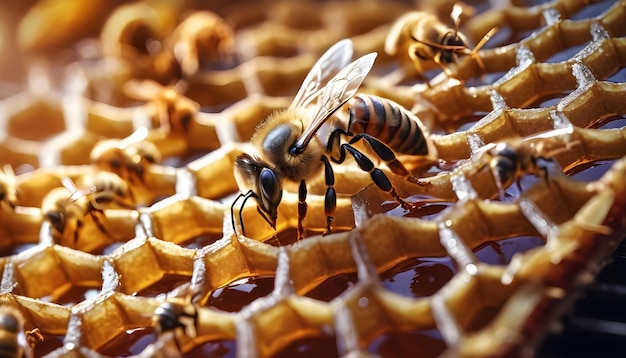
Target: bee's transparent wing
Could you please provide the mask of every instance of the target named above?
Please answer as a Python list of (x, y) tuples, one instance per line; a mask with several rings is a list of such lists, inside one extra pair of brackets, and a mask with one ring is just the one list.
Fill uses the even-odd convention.
[(318, 96), (324, 83), (332, 76), (350, 63), (353, 53), (352, 40), (345, 39), (338, 42), (326, 51), (313, 66), (307, 75), (289, 108), (292, 109), (305, 107)]
[(377, 54), (375, 53), (370, 53), (356, 60), (344, 68), (331, 79), (321, 92), (316, 105), (310, 122), (307, 127), (294, 145), (296, 152), (301, 152), (308, 144), (311, 139), (327, 119), (340, 107), (351, 98), (352, 98), (371, 69)]
[(388, 55), (392, 56), (396, 55), (398, 51), (397, 44), (402, 35), (406, 25), (412, 22), (417, 22), (419, 18), (423, 17), (423, 13), (421, 12), (412, 11), (404, 14), (394, 22), (390, 29), (386, 38), (384, 46), (384, 50)]

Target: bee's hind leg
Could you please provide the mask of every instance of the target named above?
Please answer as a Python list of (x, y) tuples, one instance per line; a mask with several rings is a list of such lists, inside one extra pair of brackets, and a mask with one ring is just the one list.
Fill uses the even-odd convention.
[(359, 133), (349, 140), (349, 144), (353, 144), (358, 141), (362, 139), (366, 141), (374, 151), (379, 158), (384, 161), (388, 168), (395, 174), (404, 177), (409, 177), (412, 175), (405, 167), (396, 157), (394, 152), (385, 144), (378, 139), (370, 135), (362, 133)]
[(384, 143), (377, 138), (367, 134), (360, 133), (351, 138), (348, 144), (353, 144), (359, 140), (362, 139), (366, 141), (374, 151), (379, 158), (384, 161), (388, 168), (395, 174), (405, 178), (410, 182), (423, 186), (428, 184), (421, 181), (410, 173), (406, 168), (396, 157), (395, 153)]
[[(412, 205), (401, 198), (397, 193), (391, 182), (385, 173), (381, 170), (375, 167), (371, 160), (357, 149), (348, 143), (343, 143), (340, 148), (340, 159), (331, 159), (337, 163), (342, 163), (345, 159), (346, 155), (346, 151), (352, 155), (360, 169), (369, 173), (374, 183), (380, 189), (390, 194), (404, 209), (408, 210), (412, 208)], [(349, 142), (353, 142), (354, 138)]]

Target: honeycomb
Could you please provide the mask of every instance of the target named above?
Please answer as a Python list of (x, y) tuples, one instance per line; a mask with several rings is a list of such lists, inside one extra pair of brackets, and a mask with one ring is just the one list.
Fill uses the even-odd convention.
[[(200, 356), (224, 357), (339, 356), (486, 356), (531, 355), (580, 287), (591, 282), (622, 238), (626, 217), (626, 134), (625, 129), (626, 1), (555, 0), (543, 3), (473, 1), (461, 20), (461, 31), (475, 44), (495, 25), (499, 30), (475, 56), (460, 57), (448, 75), (436, 68), (427, 72), (428, 85), (419, 80), (407, 55), (389, 56), (382, 50), (391, 26), (404, 13), (418, 9), (435, 14), (449, 26), (453, 1), (426, 3), (371, 1), (211, 1), (76, 2), (47, 0), (12, 4), (1, 10), (3, 51), (2, 80), (0, 162), (4, 165), (0, 219), (0, 303), (23, 321), (26, 356)], [(351, 162), (335, 166), (337, 205), (332, 234), (324, 235), (324, 180), (311, 177), (304, 239), (297, 241), (298, 188), (285, 188), (275, 231), (265, 222), (251, 199), (242, 211), (246, 236), (232, 228), (231, 205), (239, 191), (232, 171), (237, 155), (252, 151), (249, 141), (257, 125), (272, 112), (288, 106), (310, 68), (326, 49), (343, 38), (353, 39), (355, 57), (377, 51), (377, 61), (359, 91), (389, 98), (415, 113), (428, 129), (436, 161), (402, 155), (400, 159), (420, 180), (422, 185), (388, 174), (400, 196), (413, 205), (407, 210), (371, 183), (370, 175)], [(207, 27), (231, 29), (218, 52), (199, 52), (197, 65), (180, 63), (173, 48), (191, 35), (179, 27), (191, 12), (208, 10), (217, 15), (202, 20)], [(544, 172), (519, 172), (517, 183), (503, 188), (491, 169), (494, 157), (488, 149), (507, 140), (533, 150)], [(164, 301), (194, 308), (197, 318), (194, 335), (182, 329), (158, 332), (152, 317)], [(105, 143), (114, 151), (110, 160), (93, 159), (94, 148)], [(125, 154), (140, 161), (124, 167)], [(59, 211), (68, 207), (59, 230)]]

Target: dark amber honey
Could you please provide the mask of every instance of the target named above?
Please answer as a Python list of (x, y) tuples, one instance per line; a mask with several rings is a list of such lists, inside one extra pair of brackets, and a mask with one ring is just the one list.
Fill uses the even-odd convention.
[(43, 341), (39, 342), (34, 347), (34, 355), (37, 357), (41, 357), (63, 346), (63, 342), (64, 336), (60, 335), (51, 335), (43, 334)]
[(308, 297), (328, 302), (337, 297), (358, 281), (356, 273), (349, 273), (345, 274), (342, 274), (328, 278), (319, 285), (305, 294)]
[(214, 307), (223, 311), (232, 312), (238, 312), (245, 306), (257, 299), (265, 296), (271, 293), (274, 288), (274, 276), (259, 276), (257, 277), (251, 277), (238, 280), (224, 287), (219, 288), (212, 293), (207, 301), (207, 306)]
[(197, 357), (220, 358), (236, 358), (236, 342), (232, 340), (220, 340), (218, 341), (211, 341), (202, 343), (197, 345), (189, 351), (182, 355), (185, 357), (190, 357), (188, 358)]
[(395, 358), (417, 356), (426, 358), (431, 357), (437, 357), (446, 350), (446, 345), (438, 331), (434, 329), (432, 330), (406, 332), (394, 331), (390, 331), (383, 334), (376, 338), (369, 344), (368, 349), (370, 353), (378, 355), (383, 358)]
[(508, 265), (510, 262), (512, 257), (517, 253), (523, 253), (531, 249), (544, 245), (545, 241), (543, 238), (535, 236), (521, 236), (517, 237), (494, 241), (490, 241), (474, 249), (474, 253), (479, 261), (493, 265)]
[(201, 235), (190, 239), (180, 245), (188, 249), (199, 249), (208, 245), (212, 244), (216, 241), (222, 238), (222, 235), (212, 234)]
[(276, 358), (285, 358), (292, 357), (305, 358), (326, 357), (330, 358), (339, 357), (336, 345), (336, 336), (311, 336), (309, 337), (305, 337), (294, 341), (281, 351), (273, 356)]
[(135, 295), (143, 297), (155, 297), (160, 294), (165, 292), (169, 292), (182, 285), (190, 282), (191, 277), (185, 275), (169, 274), (165, 274), (160, 280), (149, 286), (140, 291), (136, 292)]
[(65, 291), (61, 296), (54, 300), (55, 303), (66, 306), (73, 306), (87, 299), (92, 299), (96, 297), (100, 292), (100, 287), (78, 286), (71, 286), (69, 290)]
[(454, 276), (457, 271), (455, 264), (450, 257), (443, 257), (441, 258), (416, 258), (408, 259), (388, 270), (380, 275), (383, 286), (390, 291), (409, 297), (424, 297), (432, 295), (447, 283)]
[(147, 346), (155, 341), (156, 337), (151, 328), (139, 328), (129, 330), (119, 335), (98, 350), (98, 352), (106, 356), (113, 357), (126, 357), (138, 354), (144, 350)]
[(383, 203), (383, 209), (387, 215), (409, 217), (424, 219), (433, 219), (443, 210), (454, 205), (454, 203), (436, 199), (426, 196), (413, 195), (404, 199), (412, 204), (412, 207), (408, 210), (403, 208), (396, 202), (390, 201)]

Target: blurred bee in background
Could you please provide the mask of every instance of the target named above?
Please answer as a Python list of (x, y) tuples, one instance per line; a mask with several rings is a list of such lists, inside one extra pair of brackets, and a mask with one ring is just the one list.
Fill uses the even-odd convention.
[(433, 14), (417, 11), (407, 13), (400, 17), (392, 26), (385, 42), (384, 49), (389, 56), (400, 56), (401, 60), (407, 54), (419, 77), (430, 87), (430, 83), (424, 72), (439, 66), (447, 76), (451, 77), (450, 65), (455, 63), (458, 55), (469, 55), (476, 60), (483, 71), (484, 65), (477, 52), (484, 46), (497, 30), (494, 26), (478, 43), (471, 51), (468, 46), (468, 41), (464, 35), (459, 32), (460, 18), (465, 6), (457, 2), (453, 7), (450, 16), (454, 24), (453, 30), (443, 23)]
[[(246, 200), (253, 197), (257, 202), (257, 210), (275, 230), (278, 206), (282, 198), (282, 181), (298, 184), (298, 239), (302, 238), (303, 229), (302, 224), (307, 209), (306, 202), (307, 190), (305, 181), (317, 177), (323, 171), (327, 189), (325, 195), (326, 233), (330, 232), (336, 206), (336, 193), (334, 187), (334, 175), (330, 161), (343, 164), (348, 153), (354, 158), (360, 169), (369, 173), (373, 182), (382, 190), (388, 193), (405, 208), (411, 207), (396, 192), (387, 175), (381, 170), (361, 151), (353, 145), (362, 139), (393, 173), (417, 181), (397, 159), (393, 150), (401, 153), (427, 156), (429, 152), (425, 133), (419, 120), (411, 113), (394, 102), (374, 96), (358, 95), (346, 107), (346, 112), (342, 118), (330, 117), (353, 97), (373, 65), (376, 54), (370, 53), (350, 63), (352, 56), (352, 41), (343, 40), (331, 47), (313, 66), (288, 109), (271, 115), (258, 126), (251, 141), (257, 155), (243, 154), (236, 158), (234, 175), (241, 192), (231, 206), (232, 224), (235, 231), (234, 207), (239, 199), (243, 199), (239, 212), (239, 219), (245, 236), (242, 213)], [(311, 108), (306, 108), (314, 99), (318, 102)], [(347, 143), (341, 141), (341, 137), (350, 138)]]
[[(549, 169), (554, 174), (562, 173), (562, 169), (554, 157), (559, 153), (569, 151), (576, 141), (561, 142), (558, 138), (557, 130), (524, 138), (518, 138), (486, 145), (481, 155), (488, 155), (488, 166), (493, 176), (497, 187), (500, 200), (504, 201), (505, 195), (504, 190), (515, 182), (520, 193), (522, 192), (521, 178), (525, 175), (534, 175), (549, 185)], [(576, 223), (586, 230), (608, 236), (612, 231), (611, 227), (590, 223), (575, 217)], [(561, 144), (548, 149), (550, 138)], [(538, 142), (533, 139), (538, 138), (546, 139), (545, 135), (549, 135), (548, 141)]]
[(28, 357), (32, 357), (32, 352), (25, 348), (25, 339), (23, 329), (24, 324), (22, 316), (18, 311), (7, 306), (0, 306), (0, 357), (11, 357), (20, 358), (25, 356)]
[(136, 61), (154, 54), (159, 41), (176, 26), (176, 21), (171, 11), (160, 11), (151, 4), (137, 2), (119, 5), (108, 18), (102, 28), (100, 35), (100, 41), (103, 54), (108, 57), (121, 58), (131, 61)]
[(172, 65), (172, 59), (180, 66), (183, 77), (187, 78), (197, 73), (205, 65), (214, 65), (233, 62), (235, 55), (235, 37), (233, 28), (223, 19), (215, 13), (208, 11), (196, 11), (180, 23), (169, 37), (165, 39), (163, 51), (157, 59), (157, 68), (166, 68)]
[(143, 182), (149, 165), (157, 163), (161, 160), (161, 154), (156, 145), (148, 141), (144, 140), (147, 136), (147, 129), (143, 127), (124, 139), (107, 139), (99, 141), (94, 147), (90, 154), (90, 160), (100, 169), (114, 173), (130, 183)]
[(136, 2), (119, 5), (107, 19), (100, 33), (100, 42), (103, 55), (109, 58), (122, 60), (133, 68), (139, 74), (166, 81), (172, 78), (181, 76), (180, 67), (172, 65), (166, 67), (161, 64), (157, 65), (156, 59), (163, 49), (163, 41), (176, 27), (183, 5), (182, 1), (151, 1), (149, 2)]
[(186, 133), (191, 122), (200, 110), (200, 104), (183, 95), (186, 86), (184, 81), (179, 81), (175, 84), (170, 86), (164, 86), (154, 81), (148, 80), (138, 81), (132, 80), (125, 83), (124, 88), (124, 92), (129, 96), (139, 100), (147, 101), (146, 110), (152, 122), (152, 126), (162, 128), (169, 133), (176, 134), (182, 134)]
[(526, 139), (516, 138), (500, 142), (487, 144), (477, 151), (478, 161), (477, 171), (488, 169), (493, 177), (500, 199), (504, 201), (504, 192), (509, 186), (515, 182), (520, 192), (522, 191), (521, 180), (524, 174), (534, 175), (547, 182), (548, 178), (548, 168), (539, 162), (544, 160), (545, 164), (553, 163), (553, 155), (564, 149), (554, 150), (544, 154), (545, 150), (542, 144)]
[(44, 219), (49, 221), (52, 227), (54, 240), (71, 247), (76, 245), (81, 230), (84, 224), (83, 220), (85, 216), (90, 215), (98, 229), (103, 233), (108, 234), (108, 230), (102, 221), (105, 217), (104, 210), (116, 208), (134, 208), (127, 183), (114, 173), (104, 171), (100, 171), (92, 175), (87, 175), (81, 178), (81, 189), (77, 188), (70, 178), (65, 177), (61, 180), (63, 187), (52, 189), (43, 199), (41, 209)]
[(181, 349), (181, 342), (178, 340), (183, 336), (193, 339), (197, 336), (198, 318), (197, 310), (193, 303), (169, 300), (162, 303), (155, 311), (152, 320), (157, 339), (161, 339), (166, 334), (172, 334), (175, 345), (180, 353)]
[(11, 208), (15, 208), (19, 196), (15, 174), (11, 166), (9, 165), (5, 165), (0, 173), (0, 202), (8, 204)]
[(528, 143), (519, 140), (515, 141), (500, 142), (488, 152), (493, 157), (489, 162), (490, 169), (494, 177), (499, 192), (502, 193), (506, 187), (510, 186), (515, 180), (521, 191), (520, 177), (524, 174), (534, 174), (546, 181), (549, 178), (546, 167), (538, 165), (538, 159), (549, 160), (547, 158), (539, 156), (536, 152), (535, 148)]

